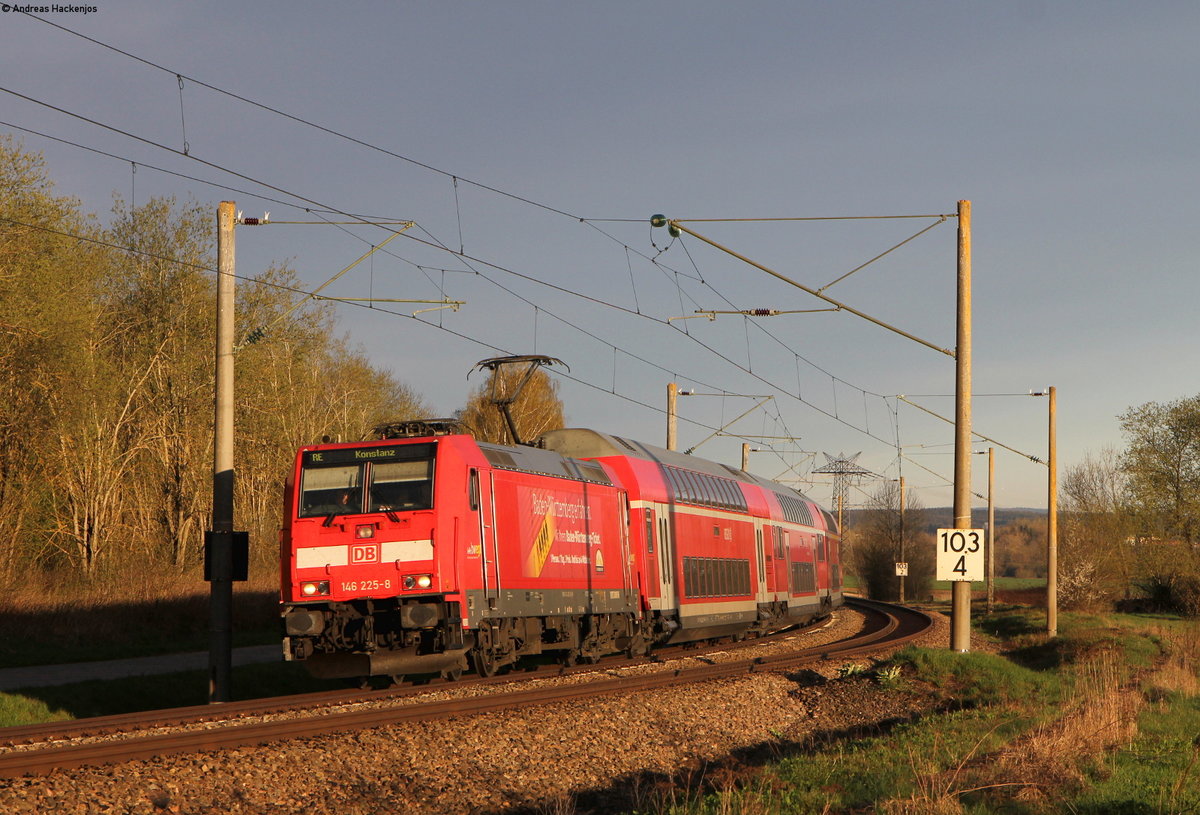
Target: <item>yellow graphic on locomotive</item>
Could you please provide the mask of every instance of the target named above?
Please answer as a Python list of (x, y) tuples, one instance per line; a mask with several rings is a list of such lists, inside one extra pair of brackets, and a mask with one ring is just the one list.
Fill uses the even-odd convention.
[(540, 577), (555, 539), (556, 527), (553, 511), (553, 504), (550, 509), (545, 515), (530, 550), (525, 566), (525, 572), (527, 576)]

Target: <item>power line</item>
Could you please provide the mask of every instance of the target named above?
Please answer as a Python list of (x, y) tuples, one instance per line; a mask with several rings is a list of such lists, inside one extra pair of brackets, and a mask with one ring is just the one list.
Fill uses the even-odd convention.
[[(483, 190), (560, 215), (573, 218), (580, 217), (553, 206), (473, 180), (379, 146), (329, 127), (319, 124), (172, 69), (33, 14), (26, 14), (31, 18), (79, 38), (174, 77), (180, 82), (187, 81), (233, 99), (360, 146), (408, 163), (452, 180), (462, 181)], [(189, 153), (185, 150), (182, 155)]]
[[(581, 222), (605, 220), (621, 220), (619, 219), (587, 219), (573, 215), (559, 208), (479, 182), (465, 178), (458, 174), (438, 168), (426, 163), (373, 144), (347, 134), (319, 124), (241, 95), (159, 64), (152, 61), (111, 45), (35, 15), (29, 14), (32, 18), (91, 43), (175, 77), (180, 85), (181, 110), (182, 108), (182, 89), (184, 79), (188, 81), (233, 99), (253, 106), (353, 143), (406, 162), (443, 176), (451, 180), (455, 188), (456, 209), (458, 205), (457, 188), (459, 180), (477, 187), (547, 211), (567, 217), (576, 218)], [(690, 222), (739, 222), (754, 221), (787, 222), (854, 220), (908, 219), (939, 218), (938, 223), (944, 222), (948, 216), (935, 214), (929, 215), (889, 215), (867, 216), (821, 216), (742, 219), (686, 219)], [(879, 396), (865, 389), (840, 379), (797, 354), (796, 357), (835, 380), (839, 381), (864, 393)], [(869, 436), (877, 438), (866, 429), (862, 429), (842, 421), (839, 417), (829, 414), (834, 418), (852, 428), (862, 430)], [(786, 348), (785, 344), (767, 330), (758, 328), (781, 345)], [(937, 225), (936, 223), (918, 233), (901, 244), (905, 243)], [(291, 195), (295, 194), (270, 185), (264, 185), (270, 188)], [(182, 153), (185, 157), (191, 157), (187, 148), (185, 131), (185, 148)], [(232, 173), (257, 183), (264, 183), (236, 173)], [(300, 199), (315, 203), (309, 199), (296, 195)], [(593, 299), (593, 302), (608, 305), (601, 301)], [(461, 236), (461, 214), (460, 216), (460, 238)], [(441, 248), (448, 251), (444, 244)], [(847, 276), (857, 269), (842, 276)], [(733, 304), (727, 299), (723, 298), (728, 303)], [(879, 258), (873, 258), (869, 263)], [(716, 294), (716, 290), (709, 286)], [(172, 149), (163, 146), (164, 149)]]
[[(267, 183), (208, 161), (201, 159), (196, 156), (181, 152), (173, 148), (136, 135), (120, 129), (67, 110), (51, 104), (0, 86), (0, 90), (31, 102), (35, 103), (80, 120), (111, 131), (135, 140), (199, 162), (205, 165), (223, 172), (226, 172), (249, 181), (286, 194), (328, 210), (342, 215), (346, 217), (355, 217), (339, 209), (330, 207), (325, 204)], [(572, 294), (576, 296), (583, 296), (576, 292), (550, 284), (528, 275), (524, 275), (515, 271), (481, 259), (475, 258), (459, 253), (455, 253), (443, 244), (424, 241), (420, 241), (428, 246), (454, 254), (465, 260), (468, 259), (491, 266), (498, 269), (534, 282), (548, 286), (562, 292)], [(668, 369), (651, 362), (639, 355), (626, 351), (615, 344), (587, 331), (565, 319), (560, 317), (549, 310), (543, 308), (547, 313), (571, 327), (598, 341), (624, 353), (630, 357), (659, 368), (667, 373)], [(480, 273), (480, 277), (486, 280), (511, 294), (524, 302), (534, 305), (531, 301), (518, 295), (488, 278)], [(733, 364), (743, 370), (748, 370), (743, 366), (734, 362), (730, 359), (722, 354), (717, 353), (715, 349), (703, 343), (698, 343), (703, 347), (710, 351), (710, 353), (715, 353), (721, 358)], [(585, 298), (590, 299), (597, 304), (611, 308), (615, 308), (629, 313), (633, 313), (622, 307), (593, 298)], [(503, 350), (482, 341), (476, 341), (485, 346), (494, 350)], [(409, 316), (384, 309), (375, 309), (387, 313), (391, 313), (397, 316)], [(365, 225), (374, 225), (369, 222), (362, 221)], [(646, 315), (639, 315), (648, 319), (654, 319)], [(783, 393), (789, 393), (781, 388), (777, 388)], [(292, 289), (298, 293), (305, 293), (300, 290)], [(692, 378), (692, 381), (701, 382), (701, 380)], [(450, 331), (439, 325), (438, 327), (444, 330)], [(694, 342), (699, 342), (693, 338), (692, 338)], [(287, 204), (281, 201), (279, 203)], [(415, 240), (421, 240), (409, 237)], [(452, 331), (449, 333), (458, 333)], [(465, 337), (467, 335), (459, 335)], [(474, 338), (468, 338), (474, 340)]]
[[(31, 229), (141, 257), (175, 264), (210, 274), (218, 274), (218, 269), (211, 266), (116, 244), (97, 237), (73, 233), (39, 224), (30, 223), (0, 215), (0, 221), (17, 226)], [(450, 334), (489, 350), (503, 354), (512, 354), (514, 350), (495, 345), (479, 338), (420, 319), (410, 314), (383, 308), (372, 309), (389, 316), (409, 319)], [(559, 376), (587, 387), (659, 413), (666, 413), (666, 408), (651, 404), (561, 372), (556, 372)], [(247, 284), (259, 285), (311, 299), (315, 294), (305, 289), (234, 273), (234, 278)], [(698, 420), (684, 418), (688, 423), (710, 430), (718, 429)], [(369, 308), (366, 304), (349, 301), (341, 301), (351, 306)]]
[[(30, 14), (32, 18), (58, 29), (175, 77), (180, 86), (182, 107), (182, 83), (186, 80), (226, 96), (316, 129), (444, 176), (452, 180), (456, 185), (459, 180), (506, 197), (567, 217), (577, 218), (579, 222), (586, 223), (588, 219), (575, 216), (559, 208), (548, 205), (471, 180), (403, 155), (369, 143), (346, 134), (318, 124), (187, 75), (158, 64), (40, 17)], [(105, 124), (93, 119), (69, 111), (6, 88), (0, 88), (1, 90), (36, 104), (42, 105), (53, 110), (136, 140), (200, 162), (205, 165), (213, 168), (320, 207), (328, 206), (306, 197), (199, 158), (190, 154), (185, 136), (184, 150), (180, 151), (170, 147)], [(784, 221), (821, 220), (872, 219), (898, 217), (936, 217), (934, 216), (845, 216), (840, 217), (789, 218), (770, 219)], [(797, 392), (796, 399), (843, 424), (878, 439), (869, 429), (860, 428), (840, 418), (837, 414), (822, 410), (807, 402)], [(752, 371), (723, 355), (718, 355), (724, 360), (753, 375)], [(849, 383), (844, 383), (864, 393), (870, 392)], [(329, 210), (350, 217), (354, 217), (335, 208)], [(783, 393), (791, 395), (788, 391), (772, 384)], [(781, 341), (769, 332), (765, 332), (782, 345)], [(702, 343), (701, 346), (713, 351), (709, 346)], [(838, 379), (823, 371), (836, 381)], [(449, 251), (444, 245), (439, 248)], [(818, 366), (813, 365), (814, 369), (821, 370)], [(599, 304), (605, 304), (601, 301), (594, 300)], [(808, 364), (812, 364), (807, 360), (803, 360)], [(603, 230), (597, 230), (604, 234)]]
[[(28, 15), (32, 18), (58, 29), (175, 77), (180, 86), (181, 104), (181, 124), (184, 129), (184, 149), (181, 151), (122, 130), (90, 118), (66, 110), (6, 88), (0, 88), (7, 93), (108, 130), (144, 143), (199, 162), (207, 166), (262, 186), (266, 188), (325, 209), (327, 205), (286, 189), (259, 180), (244, 174), (191, 155), (189, 146), (186, 141), (186, 122), (183, 118), (182, 101), (182, 85), (185, 80), (231, 98), (348, 141), (422, 168), (450, 179), (456, 184), (460, 180), (479, 188), (559, 215), (576, 219), (581, 223), (587, 224), (611, 239), (616, 240), (590, 222), (612, 221), (617, 222), (637, 222), (638, 219), (588, 219), (576, 216), (562, 209), (476, 181), (472, 180), (365, 141), (341, 132), (294, 115), (187, 75), (181, 73), (72, 30), (35, 15)], [(688, 337), (711, 353), (787, 395), (792, 396), (791, 392), (780, 386), (770, 382), (755, 373), (748, 367), (740, 364), (708, 345), (700, 341), (685, 331)], [(861, 428), (841, 418), (836, 410), (831, 413), (802, 398), (799, 388), (794, 396), (798, 401), (848, 427), (885, 443), (891, 443), (870, 432), (869, 428)], [(836, 217), (782, 218), (772, 220), (786, 221), (855, 220), (902, 217), (938, 217), (936, 216), (840, 216)], [(865, 394), (878, 395), (840, 379), (812, 363), (804, 358), (806, 363), (830, 377), (835, 383), (839, 381)], [(295, 206), (297, 205), (249, 192), (247, 194), (265, 198), (284, 205)], [(596, 304), (628, 310), (595, 298), (591, 298)], [(588, 335), (618, 350), (618, 346), (589, 333)], [(334, 212), (350, 217), (358, 217), (334, 208), (328, 208), (329, 212)], [(772, 334), (759, 327), (765, 333), (785, 348), (785, 344)], [(546, 285), (554, 286), (526, 275), (527, 279)], [(716, 293), (716, 289), (707, 284), (701, 277), (700, 282)], [(214, 183), (198, 179), (193, 179), (200, 183)], [(580, 330), (570, 322), (563, 320), (566, 324)], [(655, 259), (650, 259), (655, 266), (660, 266)], [(559, 287), (553, 287), (562, 291), (575, 294)], [(441, 246), (442, 251), (449, 251), (446, 247)], [(799, 355), (795, 355), (798, 360), (803, 359)], [(418, 264), (414, 264), (419, 269), (423, 268)], [(630, 354), (634, 359), (638, 356)], [(629, 250), (628, 246), (622, 243)]]
[[(154, 147), (197, 162), (203, 165), (275, 191), (321, 208), (327, 208), (345, 217), (356, 217), (351, 214), (290, 191), (201, 158), (99, 121), (68, 110), (0, 85), (0, 91), (32, 103), (147, 145)], [(370, 225), (370, 222), (363, 220), (364, 225)]]

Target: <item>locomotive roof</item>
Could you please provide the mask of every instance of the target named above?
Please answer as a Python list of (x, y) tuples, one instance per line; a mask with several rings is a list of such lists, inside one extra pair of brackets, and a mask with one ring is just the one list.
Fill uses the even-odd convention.
[(640, 459), (705, 473), (716, 476), (754, 484), (779, 494), (810, 500), (800, 492), (780, 483), (754, 475), (740, 469), (653, 445), (584, 428), (568, 428), (545, 432), (537, 441), (539, 446), (571, 458), (581, 459), (623, 456)]
[(515, 447), (479, 442), (478, 447), (491, 464), (495, 467), (596, 482), (611, 485), (611, 480), (599, 465), (593, 462), (575, 460), (555, 451), (524, 446)]

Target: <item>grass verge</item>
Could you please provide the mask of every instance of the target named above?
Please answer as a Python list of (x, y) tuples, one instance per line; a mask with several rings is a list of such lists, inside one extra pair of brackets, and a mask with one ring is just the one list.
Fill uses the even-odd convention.
[(910, 648), (896, 654), (891, 665), (901, 667), (902, 687), (881, 682), (878, 693), (925, 693), (938, 711), (866, 737), (819, 739), (781, 749), (779, 758), (730, 782), (713, 776), (682, 787), (658, 790), (631, 811), (695, 815), (876, 812), (890, 815), (968, 813), (975, 815), (1073, 813), (1128, 813), (1132, 815), (1200, 813), (1200, 679), (1197, 674), (1200, 639), (1196, 626), (1138, 617), (1063, 615), (1057, 639), (1038, 634), (1038, 614), (1012, 611), (979, 622), (1003, 641), (1003, 655)]

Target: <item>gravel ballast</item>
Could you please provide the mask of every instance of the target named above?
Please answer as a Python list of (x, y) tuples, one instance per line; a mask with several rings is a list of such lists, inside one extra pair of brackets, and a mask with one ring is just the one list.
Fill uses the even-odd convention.
[[(665, 795), (673, 779), (692, 777), (703, 768), (722, 764), (726, 771), (754, 755), (822, 733), (837, 732), (910, 716), (925, 704), (914, 695), (886, 692), (867, 677), (835, 678), (844, 660), (788, 675), (764, 673), (664, 690), (406, 726), (388, 726), (347, 734), (66, 771), (38, 778), (0, 780), (0, 813), (305, 813), (339, 815), (395, 813), (584, 812), (651, 804)], [(860, 621), (857, 613), (844, 608), (828, 626), (762, 649), (809, 647), (853, 635)], [(921, 644), (943, 648), (948, 642), (948, 623), (941, 617)]]

